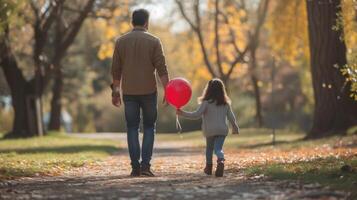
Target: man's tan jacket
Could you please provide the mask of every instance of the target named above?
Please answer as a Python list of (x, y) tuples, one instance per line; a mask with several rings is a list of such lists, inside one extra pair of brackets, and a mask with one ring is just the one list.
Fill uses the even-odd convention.
[(149, 33), (143, 28), (134, 28), (132, 31), (118, 38), (116, 41), (113, 57), (112, 68), (112, 72), (113, 80), (121, 80), (122, 91), (124, 95), (140, 95), (151, 94), (157, 91), (155, 72), (157, 72), (160, 77), (169, 73), (168, 72), (163, 49), (160, 40), (156, 37)]

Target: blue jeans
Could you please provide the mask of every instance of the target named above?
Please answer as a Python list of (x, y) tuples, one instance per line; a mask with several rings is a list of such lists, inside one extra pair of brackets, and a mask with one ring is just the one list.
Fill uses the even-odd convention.
[[(155, 92), (154, 94), (144, 95), (123, 95), (124, 104), (125, 108), (125, 114), (127, 129), (127, 140), (129, 152), (131, 163), (132, 168), (140, 168), (140, 153), (142, 158), (141, 166), (149, 167), (152, 155), (154, 140), (155, 128), (157, 116), (157, 93)], [(140, 148), (139, 137), (139, 128), (141, 115), (139, 114), (142, 110), (143, 126), (143, 133), (144, 131), (142, 146), (142, 152)]]
[(212, 160), (213, 152), (214, 151), (217, 157), (217, 159), (223, 159), (224, 161), (224, 153), (222, 149), (226, 136), (214, 136), (210, 137), (206, 137), (206, 164), (212, 164)]

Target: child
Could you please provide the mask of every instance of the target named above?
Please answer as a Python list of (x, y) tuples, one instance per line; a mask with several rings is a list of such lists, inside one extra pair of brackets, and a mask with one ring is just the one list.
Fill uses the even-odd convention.
[(227, 118), (233, 127), (233, 134), (239, 134), (239, 128), (236, 122), (236, 120), (231, 108), (230, 104), (230, 100), (226, 94), (225, 86), (221, 80), (216, 78), (209, 81), (203, 93), (203, 96), (198, 99), (202, 102), (199, 107), (196, 111), (192, 112), (188, 112), (180, 110), (177, 110), (177, 114), (189, 119), (198, 119), (202, 117), (202, 125), (203, 133), (206, 138), (206, 166), (203, 172), (208, 175), (212, 175), (212, 169), (213, 165), (212, 160), (213, 150), (217, 157), (217, 165), (215, 173), (216, 177), (222, 177), (224, 172), (224, 154), (222, 149), (224, 142), (229, 130), (227, 123)]

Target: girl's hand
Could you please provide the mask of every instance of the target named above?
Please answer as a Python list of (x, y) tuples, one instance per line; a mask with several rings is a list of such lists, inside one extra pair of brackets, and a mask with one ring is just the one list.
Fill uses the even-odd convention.
[(238, 127), (234, 127), (232, 133), (233, 134), (237, 134), (238, 136), (239, 132), (239, 128)]

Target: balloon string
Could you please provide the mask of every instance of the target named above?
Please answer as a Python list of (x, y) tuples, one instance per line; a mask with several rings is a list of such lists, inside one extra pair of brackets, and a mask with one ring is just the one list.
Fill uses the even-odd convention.
[(176, 128), (180, 134), (181, 132), (182, 134), (182, 129), (181, 125), (179, 121), (178, 115), (176, 115)]

